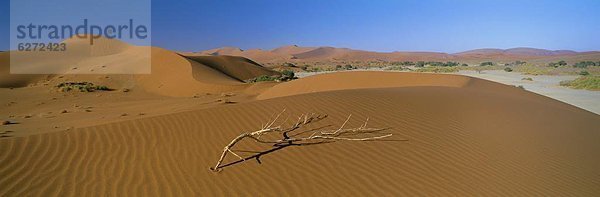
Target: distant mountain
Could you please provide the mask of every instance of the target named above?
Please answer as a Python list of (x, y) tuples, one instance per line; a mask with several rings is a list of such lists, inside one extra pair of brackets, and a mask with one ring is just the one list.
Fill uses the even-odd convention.
[(568, 57), (571, 59), (586, 59), (600, 57), (600, 52), (577, 52), (569, 50), (551, 50), (520, 47), (521, 48), (500, 49), (488, 48), (471, 50), (452, 54), (435, 52), (377, 52), (351, 49), (347, 48), (323, 47), (302, 47), (294, 45), (280, 47), (269, 51), (258, 49), (243, 50), (235, 47), (226, 47), (197, 52), (193, 54), (208, 55), (223, 55), (242, 56), (263, 63), (277, 62), (312, 61), (458, 61), (465, 62), (498, 61), (506, 62), (519, 60), (523, 61), (530, 60), (559, 59)]
[(533, 48), (519, 47), (521, 48), (499, 49), (495, 49), (491, 48), (485, 49), (479, 49), (473, 50), (457, 53), (454, 54), (457, 55), (507, 55), (528, 56), (545, 56), (568, 55), (574, 55), (578, 52), (567, 50), (550, 50)]

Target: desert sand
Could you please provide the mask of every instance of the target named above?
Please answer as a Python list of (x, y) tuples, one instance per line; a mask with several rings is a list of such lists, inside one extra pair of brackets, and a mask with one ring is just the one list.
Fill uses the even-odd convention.
[[(0, 116), (11, 123), (0, 127), (3, 133), (0, 139), (0, 196), (79, 196), (92, 194), (115, 196), (239, 196), (246, 195), (269, 196), (427, 195), (560, 196), (600, 196), (600, 132), (600, 116), (565, 103), (511, 86), (471, 77), (455, 75), (380, 72), (346, 72), (317, 75), (288, 82), (244, 83), (245, 80), (262, 75), (275, 75), (279, 74), (247, 58), (218, 55), (180, 54), (156, 47), (152, 51), (152, 73), (144, 75), (9, 75), (6, 62), (7, 54), (2, 52)], [(240, 160), (232, 156), (225, 158), (226, 165), (219, 173), (210, 170), (219, 157), (224, 146), (241, 133), (256, 130), (284, 109), (286, 117), (293, 118), (302, 113), (314, 113), (328, 115), (324, 119), (299, 130), (299, 134), (316, 129), (335, 129), (351, 114), (347, 127), (358, 127), (368, 117), (370, 126), (383, 128), (394, 136), (385, 139), (366, 141), (339, 141), (328, 143), (280, 148), (245, 141), (234, 150), (246, 157), (261, 154), (260, 160)], [(64, 81), (88, 81), (109, 86), (116, 91), (82, 93), (57, 91), (53, 86)], [(340, 54), (338, 50), (327, 49), (328, 53)], [(306, 54), (304, 50), (287, 49)]]

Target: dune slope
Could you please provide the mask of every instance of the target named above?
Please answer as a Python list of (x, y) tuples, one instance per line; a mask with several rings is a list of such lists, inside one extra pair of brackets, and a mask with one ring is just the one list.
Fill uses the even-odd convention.
[[(0, 196), (12, 195), (79, 196), (83, 194), (187, 196), (192, 195), (259, 195), (263, 196), (318, 195), (370, 195), (401, 194), (409, 196), (422, 195), (501, 195), (600, 196), (600, 149), (599, 116), (554, 100), (514, 88), (477, 79), (459, 80), (454, 87), (436, 85), (393, 87), (326, 91), (269, 99), (246, 103), (83, 128), (75, 131), (43, 134), (20, 138), (0, 139), (0, 150), (6, 150), (0, 157)], [(341, 124), (349, 113), (354, 116), (347, 127), (356, 127), (368, 116), (372, 127), (390, 127), (385, 132), (394, 133), (393, 137), (385, 141), (351, 142), (340, 142), (307, 146), (293, 146), (271, 152), (262, 156), (260, 165), (255, 159), (229, 166), (217, 174), (207, 169), (215, 163), (224, 145), (242, 132), (256, 129), (273, 115), (285, 108), (294, 115), (306, 112), (316, 112), (330, 116), (302, 130), (325, 127), (331, 128)], [(265, 151), (273, 148), (244, 143), (236, 150)], [(233, 162), (236, 158), (228, 157), (225, 162)]]
[(227, 75), (230, 77), (240, 81), (242, 81), (258, 77), (258, 76), (265, 75), (270, 76), (279, 74), (278, 72), (270, 70), (251, 60), (246, 58), (233, 56), (184, 56), (191, 60), (207, 66)]

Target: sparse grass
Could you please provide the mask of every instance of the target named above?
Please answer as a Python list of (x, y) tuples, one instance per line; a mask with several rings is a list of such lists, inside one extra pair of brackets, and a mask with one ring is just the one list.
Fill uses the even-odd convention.
[(552, 67), (542, 66), (538, 66), (527, 64), (528, 65), (523, 65), (515, 67), (514, 71), (524, 73), (522, 74), (531, 75), (549, 75), (553, 72), (550, 72), (554, 70), (557, 68)]
[(470, 70), (480, 72), (486, 70), (500, 70), (504, 69), (504, 66), (493, 65), (491, 66), (474, 66), (464, 67), (460, 67), (460, 70)]
[(262, 76), (257, 77), (254, 79), (249, 80), (249, 82), (253, 83), (254, 82), (272, 81), (275, 81), (279, 78), (275, 76), (260, 75)]
[(385, 70), (389, 70), (400, 71), (409, 70), (411, 69), (407, 69), (409, 68), (402, 66), (395, 65), (387, 67), (386, 66)]
[(519, 85), (514, 85), (514, 87), (524, 90), (527, 90), (523, 87), (525, 86)]
[(574, 80), (562, 81), (560, 83), (561, 86), (564, 86), (576, 89), (581, 89), (599, 91), (600, 89), (600, 76), (583, 76)]
[(108, 91), (113, 90), (107, 87), (108, 86), (94, 85), (93, 83), (87, 82), (64, 82), (62, 83), (61, 83), (56, 86), (60, 91), (64, 92), (68, 92), (74, 90), (78, 90), (81, 92), (85, 92), (104, 91)]
[[(520, 72), (527, 75), (579, 75), (586, 72), (591, 75), (596, 75), (600, 74), (600, 67), (593, 67), (583, 68), (568, 66), (548, 66), (536, 65), (526, 64), (524, 65), (515, 66), (513, 70), (516, 72)], [(554, 65), (560, 65), (559, 63)]]

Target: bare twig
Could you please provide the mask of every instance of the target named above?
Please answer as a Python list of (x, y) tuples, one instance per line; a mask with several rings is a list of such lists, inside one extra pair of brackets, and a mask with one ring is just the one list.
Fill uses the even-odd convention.
[[(344, 129), (344, 127), (349, 121), (352, 115), (349, 115), (342, 125), (337, 130), (327, 131), (316, 131), (307, 137), (291, 137), (287, 134), (317, 120), (325, 118), (327, 116), (318, 116), (314, 113), (300, 115), (295, 123), (289, 127), (285, 128), (283, 126), (289, 117), (278, 126), (273, 126), (285, 111), (285, 109), (271, 120), (262, 126), (260, 130), (245, 133), (241, 134), (232, 140), (229, 144), (225, 146), (220, 157), (215, 166), (211, 168), (213, 171), (217, 171), (221, 170), (223, 162), (228, 153), (231, 153), (242, 161), (246, 160), (242, 157), (230, 149), (243, 139), (248, 138), (252, 139), (256, 142), (261, 143), (271, 144), (274, 146), (291, 145), (295, 142), (306, 143), (313, 143), (325, 140), (326, 141), (361, 141), (376, 140), (386, 138), (392, 136), (392, 134), (386, 134), (370, 137), (355, 138), (347, 136), (348, 135), (366, 134), (384, 130), (385, 129), (373, 128), (367, 128), (368, 118), (365, 121), (360, 127), (354, 128)], [(270, 141), (260, 139), (261, 136), (271, 133), (282, 133), (282, 139)]]

